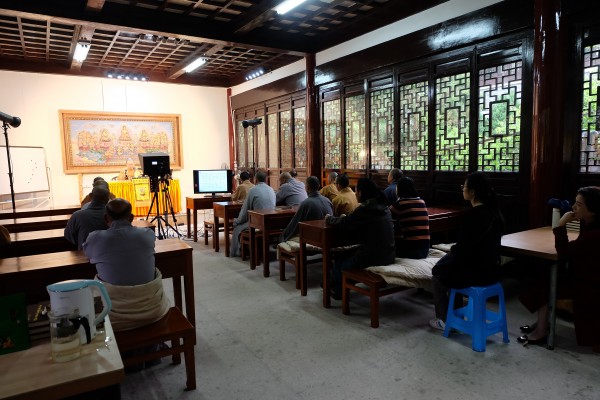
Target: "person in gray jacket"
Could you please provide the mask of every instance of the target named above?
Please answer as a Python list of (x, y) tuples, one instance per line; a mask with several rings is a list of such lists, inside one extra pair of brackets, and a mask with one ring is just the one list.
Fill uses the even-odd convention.
[(71, 243), (77, 246), (78, 250), (82, 250), (82, 246), (91, 232), (98, 230), (106, 230), (108, 226), (104, 218), (106, 204), (109, 200), (110, 193), (107, 187), (100, 185), (96, 185), (93, 189), (90, 195), (91, 201), (87, 203), (87, 207), (73, 213), (68, 222), (64, 230), (64, 237)]
[(280, 175), (280, 187), (276, 194), (276, 205), (294, 206), (299, 204), (307, 198), (307, 194), (303, 183), (293, 178), (289, 172), (285, 172)]
[(265, 183), (267, 175), (265, 171), (260, 170), (255, 174), (256, 183), (254, 187), (250, 189), (238, 216), (233, 222), (234, 229), (232, 233), (232, 238), (230, 246), (230, 253), (231, 257), (236, 257), (240, 255), (241, 246), (240, 245), (240, 236), (242, 231), (248, 229), (248, 211), (252, 210), (267, 209), (273, 209), (275, 206), (275, 192), (270, 186)]

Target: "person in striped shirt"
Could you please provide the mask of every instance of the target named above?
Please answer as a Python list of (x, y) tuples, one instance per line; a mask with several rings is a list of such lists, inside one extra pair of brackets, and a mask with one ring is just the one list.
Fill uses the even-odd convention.
[(415, 188), (413, 179), (407, 177), (403, 177), (396, 182), (396, 190), (398, 198), (396, 202), (389, 206), (394, 222), (396, 238), (396, 256), (402, 258), (421, 259), (427, 257), (430, 245), (429, 218), (427, 207), (423, 199), (420, 198)]

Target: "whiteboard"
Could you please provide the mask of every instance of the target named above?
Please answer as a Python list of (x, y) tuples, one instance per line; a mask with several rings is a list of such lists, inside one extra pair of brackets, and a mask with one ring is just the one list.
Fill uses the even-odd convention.
[[(9, 146), (10, 156), (12, 162), (13, 184), (15, 193), (29, 193), (49, 190), (49, 186), (46, 165), (46, 160), (44, 148), (40, 147), (23, 147)], [(0, 195), (11, 194), (10, 189), (8, 171), (9, 173), (6, 146), (0, 146)]]

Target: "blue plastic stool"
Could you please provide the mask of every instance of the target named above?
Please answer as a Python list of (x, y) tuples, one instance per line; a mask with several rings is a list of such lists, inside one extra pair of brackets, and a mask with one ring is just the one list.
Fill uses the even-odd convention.
[[(445, 324), (444, 336), (448, 337), (451, 329), (456, 329), (472, 336), (472, 347), (474, 351), (484, 352), (486, 348), (486, 337), (501, 331), (503, 334), (503, 343), (509, 343), (507, 328), (506, 313), (504, 295), (502, 286), (498, 283), (485, 287), (471, 287), (459, 289), (451, 289), (449, 303), (449, 307)], [(453, 308), (456, 293), (468, 296), (468, 305), (457, 309)], [(497, 313), (486, 308), (487, 300), (497, 295), (499, 299), (499, 309)]]

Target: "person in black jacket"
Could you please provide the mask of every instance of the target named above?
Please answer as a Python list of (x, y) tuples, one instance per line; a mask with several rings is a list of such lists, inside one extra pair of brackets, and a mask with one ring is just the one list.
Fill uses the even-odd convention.
[(462, 188), (464, 199), (470, 201), (472, 208), (465, 213), (456, 244), (452, 246), (451, 252), (440, 260), (433, 269), (433, 290), (436, 318), (430, 320), (429, 324), (432, 328), (441, 330), (445, 329), (445, 321), (448, 310), (448, 292), (450, 288), (462, 288), (472, 286), (487, 286), (498, 282), (501, 238), (504, 227), (504, 219), (497, 203), (497, 197), (488, 175), (482, 172), (474, 172), (468, 176)]
[(344, 257), (337, 258), (334, 263), (331, 276), (332, 288), (332, 298), (340, 300), (342, 291), (342, 271), (347, 269), (364, 268), (371, 266), (392, 264), (395, 259), (395, 247), (393, 222), (390, 211), (386, 204), (386, 198), (371, 179), (362, 178), (357, 182), (356, 194), (359, 205), (351, 215), (343, 215), (338, 217), (326, 216), (326, 223), (334, 226), (336, 235), (344, 235), (352, 239), (360, 245), (355, 251)]

